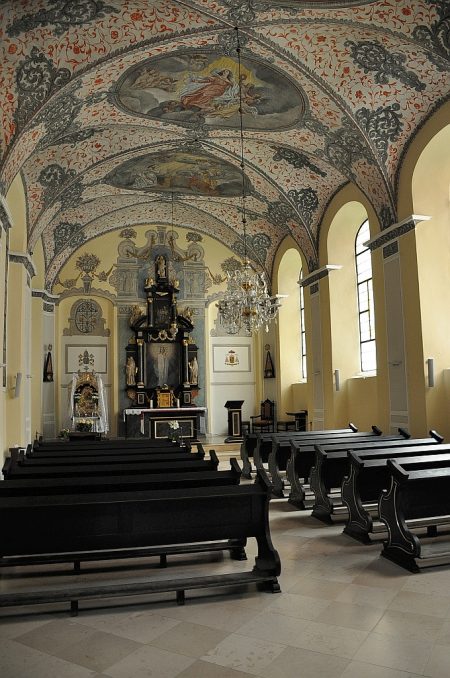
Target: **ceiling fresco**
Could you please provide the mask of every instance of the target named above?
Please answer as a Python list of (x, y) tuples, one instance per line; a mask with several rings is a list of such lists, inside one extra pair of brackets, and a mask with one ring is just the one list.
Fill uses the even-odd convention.
[(195, 125), (199, 123), (214, 127), (240, 129), (239, 109), (241, 96), (244, 129), (270, 130), (290, 127), (299, 122), (305, 107), (303, 97), (296, 87), (284, 75), (267, 64), (247, 59), (241, 59), (240, 69), (236, 58), (196, 50), (189, 53), (181, 53), (149, 61), (143, 65), (132, 68), (118, 85), (117, 100), (126, 111), (146, 117), (170, 121), (179, 124)]
[[(105, 183), (109, 183), (119, 188), (161, 192), (178, 192), (192, 195), (225, 196), (236, 197), (242, 194), (242, 176), (239, 168), (205, 153), (193, 152), (186, 150), (175, 150), (170, 152), (162, 151), (158, 153), (131, 158), (108, 174), (105, 178)], [(247, 176), (245, 177), (246, 193), (251, 189)]]
[(316, 268), (321, 221), (332, 197), (350, 181), (360, 189), (374, 209), (383, 229), (395, 222), (399, 173), (406, 148), (433, 112), (448, 99), (450, 90), (449, 0), (314, 1), (266, 0), (4, 0), (0, 5), (0, 45), (2, 64), (0, 75), (0, 191), (5, 194), (19, 171), (26, 189), (29, 251), (42, 239), (47, 264), (46, 283), (50, 292), (64, 263), (84, 243), (107, 231), (142, 224), (170, 224), (170, 200), (174, 193), (176, 224), (216, 238), (238, 254), (243, 251), (240, 194), (242, 190), (237, 35), (240, 43), (248, 245), (253, 260), (270, 273), (276, 251), (283, 238), (290, 233), (301, 248), (310, 269)]

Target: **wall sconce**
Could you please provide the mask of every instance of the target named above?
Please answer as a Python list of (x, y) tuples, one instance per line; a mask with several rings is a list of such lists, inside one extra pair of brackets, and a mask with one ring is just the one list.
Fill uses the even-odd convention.
[(336, 392), (340, 391), (340, 371), (339, 369), (335, 369), (334, 372), (335, 388)]
[(426, 362), (427, 362), (428, 382), (428, 386), (430, 387), (434, 387), (435, 385), (434, 364), (434, 358), (428, 358)]
[(12, 397), (15, 398), (19, 397), (20, 393), (22, 377), (22, 373), (21, 372), (17, 372), (15, 379), (15, 383), (11, 386), (11, 390), (13, 393)]

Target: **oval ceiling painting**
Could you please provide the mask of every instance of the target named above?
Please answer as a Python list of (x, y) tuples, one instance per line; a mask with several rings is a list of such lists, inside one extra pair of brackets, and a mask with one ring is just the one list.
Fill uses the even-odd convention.
[[(206, 153), (181, 150), (165, 151), (152, 153), (128, 160), (117, 167), (106, 176), (104, 181), (118, 188), (148, 192), (177, 192), (198, 195), (235, 197), (242, 195), (242, 176), (240, 168)], [(251, 189), (250, 183), (246, 177), (246, 192)]]
[[(152, 58), (127, 71), (118, 82), (116, 93), (117, 103), (128, 112), (141, 116), (173, 122), (179, 124), (192, 124), (205, 123), (212, 127), (239, 129), (239, 71), (237, 59), (204, 51), (178, 53), (168, 56)], [(305, 99), (298, 87), (281, 72), (262, 62), (246, 58), (241, 59), (240, 78), (244, 126), (248, 129), (265, 130), (274, 130), (291, 127), (299, 121), (305, 109)]]

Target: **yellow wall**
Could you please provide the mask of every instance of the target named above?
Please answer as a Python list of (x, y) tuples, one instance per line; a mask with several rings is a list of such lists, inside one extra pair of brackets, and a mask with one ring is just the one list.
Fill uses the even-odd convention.
[[(30, 294), (27, 284), (27, 272), (22, 264), (9, 262), (8, 267), (7, 296), (7, 385), (4, 397), (5, 432), (3, 444), (4, 450), (15, 444), (23, 445), (28, 442), (25, 438), (25, 390), (28, 386), (25, 352), (28, 338), (25, 331), (25, 295)], [(26, 208), (25, 195), (21, 178), (18, 174), (13, 181), (6, 197), (6, 203), (11, 217), (12, 227), (9, 233), (9, 251), (26, 255), (27, 232), (26, 223)], [(14, 397), (14, 388), (18, 373), (22, 374), (22, 380), (19, 397)]]
[[(387, 389), (387, 379), (383, 379), (383, 389), (381, 393), (377, 377), (354, 379), (361, 372), (360, 363), (358, 309), (354, 252), (356, 234), (363, 221), (368, 217), (372, 238), (378, 230), (378, 223), (374, 211), (363, 194), (353, 184), (348, 184), (332, 200), (325, 216), (321, 229), (319, 253), (320, 257), (319, 266), (330, 265), (343, 266), (340, 270), (330, 271), (329, 275), (320, 281), (320, 286), (325, 413), (325, 425), (330, 428), (346, 426), (352, 420), (360, 430), (365, 429), (369, 422), (386, 425), (387, 419), (381, 416), (379, 403)], [(377, 320), (384, 317), (384, 292), (382, 268), (377, 268), (373, 265), (376, 326), (377, 356), (386, 350), (386, 345), (384, 325)], [(339, 369), (340, 391), (335, 391), (335, 369)]]
[[(448, 312), (450, 305), (450, 155), (450, 124), (437, 134), (429, 143), (421, 155), (414, 171), (412, 187), (415, 214), (431, 215), (432, 219), (417, 226), (416, 235), (417, 261), (419, 281), (420, 316), (415, 318), (416, 322), (421, 318), (422, 327), (421, 334), (423, 345), (422, 362), (419, 366), (426, 400), (426, 428), (435, 428), (450, 440), (450, 403), (444, 377), (444, 370), (450, 368), (450, 316)], [(430, 357), (434, 358), (435, 387), (429, 388), (427, 380), (426, 360)]]
[[(287, 298), (283, 299), (279, 312), (278, 323), (278, 340), (279, 366), (277, 372), (278, 378), (276, 382), (278, 389), (278, 419), (286, 419), (286, 411), (293, 411), (294, 406), (291, 385), (301, 380), (301, 353), (300, 318), (300, 294), (298, 282), (302, 266), (302, 261), (298, 250), (290, 248), (283, 256), (278, 269), (278, 287), (281, 293), (286, 294)], [(275, 352), (272, 347), (271, 354)]]

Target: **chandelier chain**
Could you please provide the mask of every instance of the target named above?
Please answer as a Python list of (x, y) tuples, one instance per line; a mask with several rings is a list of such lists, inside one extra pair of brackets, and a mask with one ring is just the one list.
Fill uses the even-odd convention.
[(220, 321), (227, 334), (234, 335), (243, 329), (249, 335), (258, 330), (264, 323), (268, 331), (268, 323), (276, 317), (280, 306), (280, 300), (278, 296), (270, 296), (265, 275), (256, 271), (249, 262), (248, 253), (246, 223), (246, 203), (247, 191), (244, 135), (243, 108), (243, 81), (239, 29), (236, 25), (236, 43), (238, 74), (238, 102), (240, 142), (240, 161), (242, 184), (242, 192), (241, 196), (244, 258), (243, 263), (240, 267), (227, 273), (227, 289), (222, 300), (218, 304)]

